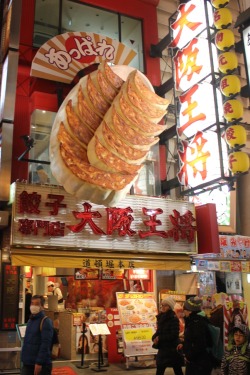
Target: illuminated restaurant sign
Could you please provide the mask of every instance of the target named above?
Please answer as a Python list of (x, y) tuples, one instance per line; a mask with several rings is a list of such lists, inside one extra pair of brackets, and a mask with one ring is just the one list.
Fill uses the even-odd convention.
[[(205, 181), (213, 180), (221, 176), (221, 167), (218, 161), (220, 157), (220, 154), (217, 141), (217, 135), (211, 131), (206, 132), (197, 132), (193, 139), (189, 142), (185, 141), (181, 141), (182, 149), (178, 151), (181, 163), (181, 168), (177, 175), (179, 180), (183, 185), (196, 186), (200, 185)], [(222, 148), (222, 157), (224, 158), (225, 172), (226, 174), (228, 167), (226, 142), (221, 138)]]
[[(175, 87), (180, 93), (178, 98), (179, 102), (179, 113), (177, 126), (178, 144), (178, 151), (180, 163), (180, 169), (177, 175), (180, 184), (187, 188), (183, 193), (194, 194), (202, 192), (204, 188), (211, 189), (223, 184), (228, 184), (230, 175), (228, 157), (228, 147), (222, 136), (224, 130), (226, 115), (230, 112), (230, 119), (236, 111), (233, 107), (235, 100), (228, 100), (223, 106), (223, 98), (222, 93), (216, 85), (216, 76), (218, 79), (221, 66), (221, 62), (226, 60), (226, 56), (220, 57), (232, 52), (223, 52), (218, 58), (217, 45), (211, 42), (211, 35), (214, 24), (218, 19), (217, 11), (213, 12), (211, 4), (202, 0), (190, 1), (179, 6), (176, 20), (171, 25), (173, 41), (168, 46), (172, 48), (179, 48), (173, 58)], [(222, 39), (223, 33), (219, 33), (215, 43), (220, 44)], [(231, 38), (227, 42), (231, 48)]]
[(119, 203), (119, 207), (112, 207), (108, 208), (100, 205), (92, 205), (88, 202), (78, 200), (73, 196), (65, 192), (63, 188), (58, 186), (34, 185), (15, 183), (13, 185), (15, 197), (13, 197), (12, 246), (17, 247), (31, 247), (54, 248), (61, 247), (71, 249), (104, 249), (130, 251), (143, 251), (164, 253), (169, 252), (195, 252), (196, 246), (196, 230), (193, 203), (180, 201), (175, 202), (161, 198), (134, 196), (128, 195), (126, 199)]
[[(180, 103), (180, 114), (179, 125), (177, 129), (178, 134), (180, 138), (184, 135), (189, 138), (196, 134), (197, 131), (201, 131), (207, 128), (211, 125), (213, 125), (216, 121), (215, 104), (213, 98), (213, 86), (210, 84), (205, 82), (200, 84), (196, 84), (186, 92), (179, 97)], [(220, 119), (222, 120), (223, 116), (222, 103), (222, 98), (220, 92), (216, 88), (216, 90), (220, 112)]]
[[(175, 70), (175, 84), (176, 90), (180, 90), (185, 91), (187, 90), (202, 79), (211, 81), (211, 66), (209, 58), (204, 60), (204, 56), (208, 56), (209, 52), (209, 45), (207, 40), (203, 38), (194, 38), (186, 47), (181, 50), (179, 50), (173, 58)], [(215, 71), (218, 71), (218, 64), (216, 47), (213, 44), (211, 45), (213, 57), (213, 62)]]
[[(172, 23), (171, 28), (173, 31), (173, 39), (169, 47), (174, 48), (178, 47), (180, 49), (184, 46), (199, 34), (203, 37), (205, 35), (200, 33), (204, 32), (206, 36), (206, 24), (207, 26), (204, 4), (204, 0), (192, 0), (184, 4), (180, 4), (178, 8), (178, 15), (176, 20)], [(209, 21), (210, 27), (212, 24), (212, 9), (211, 4), (208, 4), (208, 9)]]

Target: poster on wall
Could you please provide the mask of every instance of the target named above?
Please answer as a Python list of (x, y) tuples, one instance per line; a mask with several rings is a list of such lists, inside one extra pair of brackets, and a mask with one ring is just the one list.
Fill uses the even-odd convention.
[(116, 293), (117, 303), (120, 318), (122, 334), (124, 346), (124, 353), (125, 357), (148, 355), (155, 355), (158, 350), (153, 349), (151, 339), (156, 329), (156, 321), (157, 307), (154, 295), (153, 293), (137, 293), (131, 292), (129, 293)]
[(233, 272), (229, 273), (226, 273), (226, 293), (229, 294), (242, 294), (242, 282), (241, 273), (239, 272)]
[(215, 273), (211, 271), (207, 271), (205, 272), (199, 273), (199, 279), (198, 277), (199, 283), (200, 290), (199, 288), (200, 294), (201, 296), (206, 295), (211, 295), (215, 293), (216, 293), (216, 288)]
[(81, 268), (76, 268), (75, 271), (75, 279), (78, 280), (98, 280), (100, 276), (99, 275), (99, 269)]

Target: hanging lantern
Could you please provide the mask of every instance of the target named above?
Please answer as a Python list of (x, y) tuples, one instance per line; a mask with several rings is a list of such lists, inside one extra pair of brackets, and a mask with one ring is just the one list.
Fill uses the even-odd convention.
[(215, 36), (215, 44), (217, 48), (221, 51), (226, 51), (233, 47), (235, 43), (235, 39), (233, 31), (230, 29), (225, 29), (218, 31)]
[(225, 102), (223, 105), (224, 116), (227, 121), (230, 122), (241, 119), (243, 115), (243, 107), (242, 103), (239, 100), (233, 99)]
[(229, 168), (233, 174), (244, 173), (248, 171), (249, 169), (249, 157), (245, 152), (239, 151), (238, 151), (231, 153), (229, 156)]
[(226, 8), (219, 8), (221, 9), (217, 9), (214, 13), (214, 24), (217, 30), (218, 29), (225, 29), (231, 25), (232, 23), (232, 14), (230, 10)]
[(220, 89), (223, 95), (227, 97), (231, 97), (230, 96), (239, 94), (241, 90), (241, 83), (239, 78), (235, 75), (227, 75), (223, 77), (220, 82)]
[(220, 73), (227, 74), (233, 72), (238, 66), (238, 61), (237, 56), (235, 52), (225, 52), (221, 54), (220, 54), (218, 58), (219, 60), (219, 70), (222, 72)]
[(229, 1), (230, 0), (212, 0), (211, 2), (213, 7), (217, 9), (222, 8), (228, 5)]
[(225, 133), (226, 137), (226, 141), (228, 145), (232, 148), (239, 146), (243, 147), (246, 143), (247, 137), (246, 129), (241, 125), (232, 125), (227, 128)]

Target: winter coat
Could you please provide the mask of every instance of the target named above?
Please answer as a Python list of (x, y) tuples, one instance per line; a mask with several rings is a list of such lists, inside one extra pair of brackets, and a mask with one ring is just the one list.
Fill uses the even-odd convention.
[(161, 313), (157, 315), (157, 329), (152, 338), (153, 341), (158, 335), (159, 340), (157, 345), (158, 351), (156, 358), (156, 364), (167, 365), (167, 367), (173, 367), (173, 365), (178, 364), (183, 365), (183, 359), (177, 351), (177, 346), (179, 342), (179, 320), (173, 310), (169, 310), (165, 313)]
[(208, 348), (212, 345), (211, 341), (211, 337), (208, 330), (208, 319), (194, 312), (192, 312), (189, 317), (185, 318), (185, 329), (184, 336), (183, 351), (186, 359), (190, 364), (194, 363), (197, 367), (206, 369), (211, 367), (211, 360), (210, 356), (208, 352)]
[(53, 333), (53, 325), (51, 319), (47, 318), (43, 321), (42, 330), (40, 330), (40, 324), (42, 319), (45, 315), (45, 311), (40, 311), (37, 315), (32, 315), (27, 324), (27, 326), (23, 344), (22, 347), (21, 360), (24, 365), (33, 365), (37, 364), (42, 365), (47, 365), (51, 363), (51, 348)]
[(234, 336), (233, 332), (230, 332), (228, 338), (228, 345), (225, 351), (225, 353), (222, 359), (221, 368), (221, 375), (250, 375), (250, 346), (247, 340), (242, 346), (236, 346), (234, 342)]

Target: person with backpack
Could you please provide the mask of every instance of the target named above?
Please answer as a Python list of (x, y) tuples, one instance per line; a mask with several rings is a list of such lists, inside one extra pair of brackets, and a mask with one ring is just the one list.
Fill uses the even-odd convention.
[(212, 346), (211, 337), (208, 330), (208, 319), (200, 313), (201, 313), (202, 300), (197, 297), (192, 297), (185, 301), (183, 308), (184, 310), (185, 327), (183, 344), (178, 345), (178, 350), (182, 350), (184, 355), (186, 367), (185, 375), (210, 375), (212, 370), (212, 365), (211, 358), (209, 353), (208, 348)]
[[(44, 306), (45, 300), (43, 296), (39, 295), (32, 296), (30, 308), (31, 314), (30, 318), (28, 322), (22, 347), (21, 356), (22, 367), (21, 371), (21, 375), (51, 375), (52, 371), (51, 349), (53, 337), (53, 325), (51, 320), (47, 316), (45, 320)], [(42, 321), (42, 327), (40, 326)]]
[(229, 333), (228, 344), (224, 355), (222, 359), (221, 368), (221, 375), (250, 375), (250, 346), (248, 338), (249, 336), (249, 330), (246, 324), (241, 323), (237, 323)]

